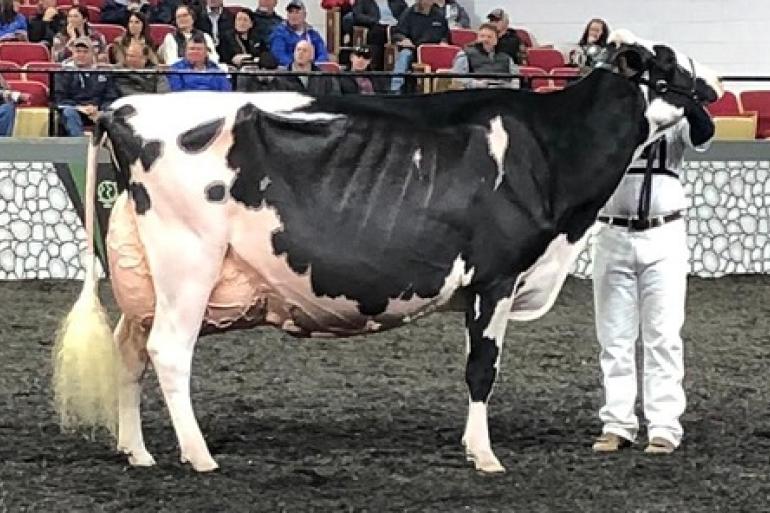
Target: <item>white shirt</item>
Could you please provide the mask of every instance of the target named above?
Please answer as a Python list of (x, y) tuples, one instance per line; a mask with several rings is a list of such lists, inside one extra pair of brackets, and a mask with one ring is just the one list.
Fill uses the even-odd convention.
[[(650, 216), (655, 216), (668, 214), (678, 210), (683, 210), (688, 206), (682, 181), (667, 174), (653, 174), (650, 207)], [(644, 177), (643, 173), (625, 174), (614, 193), (602, 209), (601, 214), (610, 216), (629, 217), (637, 217), (640, 196)], [(667, 129), (663, 133), (667, 140), (666, 157), (666, 169), (681, 177), (685, 149), (693, 146), (689, 138), (690, 126), (684, 117), (680, 122)], [(631, 163), (630, 168), (645, 169), (648, 161), (644, 158), (638, 158)], [(658, 159), (656, 155), (653, 170), (658, 168)], [(697, 150), (706, 151), (708, 143)]]

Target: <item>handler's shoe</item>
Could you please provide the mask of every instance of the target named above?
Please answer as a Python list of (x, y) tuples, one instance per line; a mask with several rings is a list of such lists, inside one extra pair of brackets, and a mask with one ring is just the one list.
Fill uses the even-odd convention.
[(653, 437), (649, 442), (645, 450), (645, 453), (652, 454), (669, 454), (673, 453), (676, 448), (673, 443), (666, 439), (661, 437)]
[(594, 452), (605, 453), (609, 453), (616, 452), (623, 448), (629, 447), (631, 445), (631, 441), (613, 433), (604, 433), (597, 438), (592, 447)]

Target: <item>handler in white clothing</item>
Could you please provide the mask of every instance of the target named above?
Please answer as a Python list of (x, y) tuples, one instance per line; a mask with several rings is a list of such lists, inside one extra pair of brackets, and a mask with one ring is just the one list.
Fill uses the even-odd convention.
[(596, 452), (613, 452), (630, 445), (637, 437), (639, 422), (635, 413), (637, 391), (636, 344), (640, 331), (643, 345), (643, 399), (644, 415), (648, 422), (648, 453), (671, 453), (680, 445), (683, 432), (679, 419), (685, 408), (683, 346), (680, 331), (684, 321), (688, 256), (684, 211), (687, 205), (683, 187), (679, 179), (686, 147), (703, 147), (714, 135), (714, 126), (707, 112), (700, 106), (694, 104), (685, 111), (685, 118), (664, 132), (663, 138), (648, 147), (643, 157), (634, 161), (613, 195), (600, 213), (599, 220), (602, 224), (594, 249), (593, 282), (597, 336), (601, 346), (600, 358), (606, 402), (599, 412), (604, 429), (592, 447)]

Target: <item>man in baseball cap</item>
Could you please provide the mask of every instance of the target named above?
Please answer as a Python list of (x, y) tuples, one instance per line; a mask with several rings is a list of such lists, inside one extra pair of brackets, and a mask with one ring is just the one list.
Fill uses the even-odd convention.
[(311, 26), (306, 22), (307, 12), (303, 0), (289, 0), (286, 6), (287, 15), (285, 22), (275, 26), (270, 36), (269, 47), (279, 66), (286, 68), (290, 66), (294, 58), (294, 50), (297, 44), (301, 40), (309, 41), (313, 47), (315, 59), (315, 63), (329, 61), (328, 53), (322, 36)]
[(521, 42), (516, 34), (515, 30), (509, 27), (509, 15), (501, 8), (495, 8), (487, 15), (487, 19), (496, 26), (498, 34), (498, 42), (495, 49), (496, 52), (508, 54), (518, 66), (522, 63), (521, 52), (522, 47)]

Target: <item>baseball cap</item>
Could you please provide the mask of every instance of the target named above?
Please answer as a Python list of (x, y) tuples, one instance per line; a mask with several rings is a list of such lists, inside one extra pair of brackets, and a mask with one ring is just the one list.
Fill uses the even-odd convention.
[(286, 8), (287, 11), (294, 9), (305, 9), (305, 6), (302, 0), (290, 0), (287, 5)]
[(504, 10), (500, 8), (498, 8), (493, 10), (487, 15), (487, 19), (491, 21), (498, 21), (503, 19), (506, 18), (506, 14)]
[(70, 44), (71, 47), (85, 47), (89, 49), (93, 48), (93, 43), (88, 36), (81, 36), (74, 39)]

